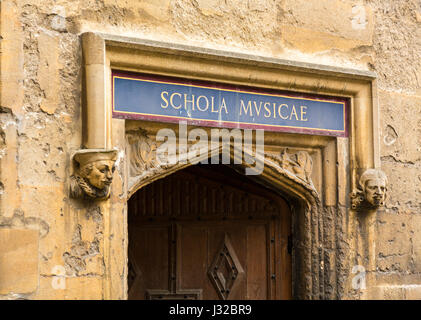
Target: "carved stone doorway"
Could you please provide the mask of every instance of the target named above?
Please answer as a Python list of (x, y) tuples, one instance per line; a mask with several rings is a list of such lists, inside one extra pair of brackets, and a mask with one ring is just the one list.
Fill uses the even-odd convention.
[(196, 165), (181, 170), (142, 188), (134, 194), (128, 202), (129, 252), (129, 272), (128, 277), (129, 299), (288, 299), (292, 297), (291, 242), (291, 214), (287, 202), (274, 192), (238, 173), (231, 167), (220, 165)]

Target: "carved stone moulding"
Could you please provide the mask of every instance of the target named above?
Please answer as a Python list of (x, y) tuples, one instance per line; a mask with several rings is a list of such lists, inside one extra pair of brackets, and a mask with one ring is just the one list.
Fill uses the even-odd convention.
[[(164, 176), (191, 164), (187, 160), (182, 165), (182, 161), (178, 161), (167, 163), (159, 158), (157, 151), (159, 145), (148, 134), (146, 130), (141, 128), (134, 130), (126, 131), (126, 139), (128, 147), (128, 157), (129, 169), (128, 184), (130, 192), (137, 190), (138, 186), (148, 183), (152, 177)], [(236, 149), (236, 145), (230, 144), (230, 155), (232, 155), (231, 163), (235, 163), (235, 156), (239, 150), (241, 155), (244, 154), (244, 158), (251, 157), (257, 162), (262, 162), (264, 167), (268, 166), (272, 168), (277, 172), (310, 190), (318, 197), (318, 194), (311, 179), (313, 167), (313, 161), (309, 153), (303, 150), (289, 151), (288, 148), (283, 148), (280, 153), (276, 154), (267, 153), (261, 154), (257, 154), (252, 150), (244, 147), (240, 150)], [(213, 148), (208, 146), (206, 154), (202, 154), (197, 162), (208, 159), (216, 154), (221, 153), (224, 147), (220, 145)], [(190, 159), (190, 152), (177, 153), (177, 159)], [(244, 168), (248, 166), (245, 160), (242, 164)]]
[(157, 146), (156, 142), (150, 139), (145, 130), (140, 129), (137, 131), (130, 131), (126, 132), (128, 143), (130, 150), (130, 160), (129, 164), (130, 168), (130, 176), (138, 176), (142, 174), (146, 171), (159, 167), (159, 166), (156, 160), (156, 152)]
[(382, 171), (378, 169), (368, 169), (360, 176), (359, 183), (359, 187), (351, 193), (351, 206), (353, 210), (361, 211), (368, 210), (375, 210), (384, 205), (386, 197), (387, 187), (387, 178), (386, 174)]
[(111, 185), (115, 168), (114, 164), (117, 158), (117, 150), (109, 149), (82, 149), (75, 153), (72, 158), (75, 165), (75, 173), (70, 178), (70, 197), (77, 199), (104, 200), (108, 199), (111, 189)]
[(286, 171), (292, 176), (296, 179), (298, 179), (311, 186), (313, 186), (313, 181), (312, 183), (311, 177), (313, 166), (313, 161), (311, 157), (308, 152), (304, 151), (299, 151), (295, 153), (287, 153), (288, 148), (284, 148), (279, 155), (275, 156), (270, 154), (265, 155), (275, 161), (282, 169)]

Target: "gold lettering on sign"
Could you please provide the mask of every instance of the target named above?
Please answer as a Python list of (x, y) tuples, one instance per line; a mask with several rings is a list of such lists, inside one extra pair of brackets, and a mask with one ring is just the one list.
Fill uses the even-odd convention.
[[(271, 112), (269, 108), (266, 106), (271, 104), (267, 102), (267, 103), (264, 104), (264, 106), (265, 112), (264, 117), (267, 118), (271, 116)], [(274, 104), (275, 106), (275, 103)]]
[(291, 114), (289, 119), (291, 120), (294, 113), (295, 117), (295, 118), (298, 122), (298, 117), (296, 112), (295, 105), (293, 105), (292, 108)]
[(217, 113), (218, 111), (219, 110), (215, 110), (214, 107), (214, 100), (212, 96), (211, 112), (213, 113)]
[(308, 121), (308, 120), (306, 117), (304, 120), (304, 115), (306, 115), (306, 111), (304, 111), (304, 109), (306, 110), (307, 108), (307, 106), (301, 106), (300, 108), (301, 114), (300, 112), (301, 116), (301, 121)]
[(225, 100), (226, 99), (222, 98), (222, 102), (220, 107), (220, 111), (222, 111), (222, 109), (226, 109), (225, 110), (226, 115), (228, 113), (226, 105)]
[[(278, 117), (283, 120), (307, 122), (308, 121), (307, 114), (308, 107), (304, 105), (299, 106), (289, 105), (285, 103), (279, 104), (275, 102), (272, 103), (267, 101), (249, 100), (245, 102), (243, 99), (240, 99), (240, 105), (239, 116), (243, 115), (251, 117), (255, 116), (259, 117), (263, 110), (263, 117), (276, 119)], [(201, 112), (221, 113), (223, 109), (227, 115), (228, 113), (228, 108), (224, 97), (220, 100), (219, 104), (215, 105), (215, 96), (209, 96), (201, 95), (196, 98), (195, 95), (182, 94), (178, 92), (170, 93), (166, 91), (161, 91), (161, 108), (165, 109), (169, 106), (176, 110), (180, 109), (184, 106), (185, 111), (186, 109), (197, 110)]]
[(240, 114), (241, 116), (243, 109), (246, 115), (248, 112), (249, 109), (250, 111), (250, 116), (252, 116), (252, 112), (251, 101), (248, 101), (247, 108), (247, 110), (243, 100), (240, 100), (241, 107), (240, 110)]
[[(207, 97), (205, 96), (199, 96), (197, 99), (197, 109), (200, 111), (207, 111), (207, 110), (209, 106), (209, 101)], [(201, 107), (200, 104), (201, 99), (205, 100), (206, 102), (206, 104), (203, 110)], [(212, 107), (213, 105), (213, 96), (212, 98)]]
[(282, 108), (285, 107), (288, 109), (288, 105), (286, 104), (281, 104), (278, 109), (279, 117), (285, 120), (289, 119), (288, 118), (288, 116), (283, 116), (282, 112)]
[(174, 105), (173, 99), (175, 95), (179, 96), (179, 97), (181, 101), (181, 94), (176, 92), (174, 93), (170, 96), (170, 102), (171, 106), (175, 109), (180, 109), (182, 106), (181, 102), (180, 100), (180, 104), (177, 106)]
[(184, 109), (187, 110), (187, 104), (190, 103), (191, 103), (192, 107), (192, 110), (194, 110), (195, 100), (194, 101), (195, 96), (193, 94), (192, 97), (189, 101), (188, 96), (187, 94), (184, 94)]
[(168, 92), (164, 91), (162, 92), (161, 93), (161, 97), (164, 102), (165, 100), (165, 105), (163, 104), (161, 104), (161, 107), (165, 109), (166, 108), (168, 107), (168, 101), (164, 96), (168, 97)]
[(259, 116), (262, 105), (262, 102), (260, 102), (259, 107), (258, 109), (256, 101), (253, 101), (255, 108), (255, 109), (257, 116)]

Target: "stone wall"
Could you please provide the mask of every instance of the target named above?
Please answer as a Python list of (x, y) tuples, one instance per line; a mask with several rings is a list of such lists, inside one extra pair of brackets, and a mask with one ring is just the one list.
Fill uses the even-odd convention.
[[(237, 1), (215, 0), (57, 0), (3, 0), (0, 4), (0, 260), (0, 297), (37, 299), (48, 298), (83, 299), (107, 297), (104, 279), (105, 267), (103, 241), (103, 214), (100, 206), (87, 206), (69, 199), (67, 187), (71, 171), (70, 156), (76, 150), (82, 148), (82, 59), (80, 34), (89, 31), (191, 45), (327, 65), (375, 71), (377, 75), (377, 90), (380, 109), (380, 134), (381, 166), (389, 178), (389, 195), (385, 208), (377, 214), (375, 250), (377, 270), (371, 274), (362, 298), (411, 299), (421, 297), (421, 3), (416, 0), (253, 0)], [(117, 297), (125, 298), (124, 289), (118, 289)], [(356, 298), (351, 293), (340, 298)], [(38, 255), (34, 254), (34, 246), (38, 248)], [(60, 286), (65, 279), (65, 290)]]

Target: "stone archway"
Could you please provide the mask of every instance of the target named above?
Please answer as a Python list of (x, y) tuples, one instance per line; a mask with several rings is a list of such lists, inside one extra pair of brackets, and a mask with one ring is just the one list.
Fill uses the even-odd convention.
[[(292, 258), (293, 264), (292, 277), (293, 297), (300, 299), (323, 299), (325, 293), (330, 295), (328, 291), (330, 276), (325, 281), (326, 271), (323, 267), (325, 258), (320, 249), (318, 232), (319, 224), (323, 224), (323, 208), (320, 197), (311, 180), (311, 157), (304, 151), (299, 151), (300, 156), (296, 153), (289, 153), (285, 148), (279, 156), (275, 156), (268, 154), (254, 155), (257, 161), (261, 161), (264, 165), (262, 174), (250, 177), (257, 182), (286, 197), (292, 208), (292, 230), (294, 237)], [(138, 190), (157, 180), (161, 179), (192, 165), (191, 163), (163, 165), (158, 164), (156, 160), (156, 143), (148, 137), (145, 131), (140, 129), (126, 132), (129, 166), (128, 189), (128, 199)], [(208, 153), (197, 159), (201, 161), (221, 153), (224, 146), (222, 145), (214, 149), (209, 149)], [(244, 169), (252, 166), (243, 161), (238, 171), (244, 175)], [(244, 155), (253, 155), (253, 150), (243, 149)], [(297, 159), (302, 155), (309, 160), (303, 163)], [(230, 152), (231, 160), (234, 161), (236, 152)], [(230, 142), (229, 149), (235, 151), (235, 146)], [(187, 158), (188, 154), (180, 154), (179, 158)]]
[[(126, 251), (120, 249), (127, 244), (127, 228), (126, 224), (127, 200), (136, 189), (178, 168), (154, 169), (153, 162), (141, 158), (137, 172), (130, 171), (128, 163), (142, 154), (126, 158), (130, 153), (125, 133), (132, 128), (142, 126), (152, 135), (161, 124), (139, 120), (137, 125), (128, 120), (113, 119), (110, 92), (112, 92), (111, 70), (127, 71), (272, 89), (346, 98), (351, 102), (347, 121), (350, 135), (346, 138), (339, 138), (313, 135), (268, 133), (265, 137), (265, 145), (271, 145), (270, 153), (277, 154), (287, 147), (296, 153), (301, 150), (310, 152), (314, 162), (313, 181), (321, 201), (312, 195), (312, 189), (301, 185), (303, 181), (283, 178), (288, 175), (299, 176), (300, 172), (283, 172), (276, 167), (265, 172), (265, 178), (279, 180), (275, 185), (290, 192), (295, 202), (294, 214), (300, 227), (295, 232), (300, 234), (296, 249), (303, 252), (295, 263), (297, 276), (295, 298), (322, 299), (361, 298), (365, 293), (352, 289), (352, 264), (364, 265), (370, 283), (376, 283), (369, 278), (376, 271), (374, 242), (375, 236), (375, 211), (363, 217), (350, 207), (349, 195), (358, 185), (359, 176), (369, 168), (380, 168), (377, 89), (375, 74), (364, 70), (347, 69), (197, 47), (89, 32), (82, 35), (82, 41), (86, 87), (85, 91), (86, 101), (84, 108), (85, 119), (82, 146), (88, 149), (118, 149), (117, 171), (115, 175), (110, 198), (100, 203), (101, 210), (104, 214), (104, 261), (106, 268), (103, 284), (104, 299), (126, 298)], [(144, 174), (141, 166), (146, 166)]]

